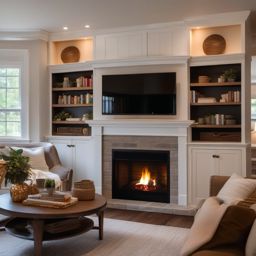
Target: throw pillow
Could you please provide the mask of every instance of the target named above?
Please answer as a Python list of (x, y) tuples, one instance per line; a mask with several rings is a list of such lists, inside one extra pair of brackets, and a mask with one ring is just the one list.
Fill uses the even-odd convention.
[[(49, 171), (49, 169), (45, 160), (44, 150), (43, 147), (38, 147), (34, 148), (21, 148), (23, 151), (23, 155), (29, 157), (29, 163), (32, 169), (35, 169), (45, 171)], [(20, 149), (17, 147), (11, 147), (14, 149)]]
[(256, 179), (250, 179), (244, 178), (236, 174), (233, 174), (227, 181), (217, 195), (217, 197), (221, 199), (224, 203), (231, 204), (236, 204), (240, 201), (248, 197), (256, 188)]
[(0, 148), (0, 155), (3, 154), (8, 156), (10, 151), (10, 148), (5, 146), (1, 147)]
[(245, 246), (247, 239), (248, 235), (256, 217), (256, 213), (252, 209), (238, 206), (234, 205), (230, 205), (227, 209), (219, 224), (219, 225), (214, 235), (211, 240), (200, 248), (200, 250), (212, 250), (210, 249), (217, 250), (223, 248), (235, 248), (243, 253), (245, 250)]
[(211, 240), (218, 226), (218, 225), (228, 206), (220, 202), (218, 198), (214, 197), (209, 197), (211, 198), (206, 199), (202, 206), (197, 213), (195, 217), (194, 222), (192, 226), (184, 244), (181, 250), (181, 255), (184, 256), (190, 255), (199, 248), (206, 243)]

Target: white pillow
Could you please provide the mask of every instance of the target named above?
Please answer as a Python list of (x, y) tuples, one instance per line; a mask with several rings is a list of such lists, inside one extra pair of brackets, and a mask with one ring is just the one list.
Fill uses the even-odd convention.
[(256, 188), (256, 179), (250, 179), (244, 178), (236, 174), (232, 174), (232, 175), (227, 181), (217, 195), (218, 198), (224, 201), (224, 203), (231, 204), (235, 204), (242, 200), (243, 200), (249, 196)]
[[(32, 169), (35, 169), (45, 171), (49, 171), (49, 167), (48, 167), (46, 162), (45, 159), (44, 151), (43, 147), (38, 147), (34, 148), (21, 148), (23, 151), (22, 155), (29, 157), (29, 163)], [(16, 150), (20, 148), (17, 147), (11, 147)]]
[(5, 146), (6, 147), (1, 147), (0, 150), (0, 154), (3, 154), (9, 156), (10, 148)]
[(182, 256), (186, 256), (190, 255), (199, 248), (203, 245), (210, 241), (215, 233), (220, 222), (228, 206), (227, 204), (222, 204), (217, 197), (210, 197), (205, 200), (202, 206), (197, 213), (194, 219), (194, 222), (189, 232), (185, 242), (181, 250), (180, 255)]

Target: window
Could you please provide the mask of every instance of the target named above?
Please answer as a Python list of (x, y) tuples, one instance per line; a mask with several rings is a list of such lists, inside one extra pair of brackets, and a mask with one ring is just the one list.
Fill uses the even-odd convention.
[(29, 115), (28, 100), (29, 100), (28, 87), (29, 89), (28, 80), (28, 50), (14, 49), (0, 49), (0, 140), (10, 140), (14, 139), (23, 141), (29, 139), (28, 119)]
[(20, 74), (21, 72), (19, 67), (0, 67), (0, 136), (13, 137), (21, 137), (21, 96), (20, 98), (21, 92), (21, 79)]
[(256, 98), (252, 98), (251, 101), (251, 119), (254, 121), (256, 121)]

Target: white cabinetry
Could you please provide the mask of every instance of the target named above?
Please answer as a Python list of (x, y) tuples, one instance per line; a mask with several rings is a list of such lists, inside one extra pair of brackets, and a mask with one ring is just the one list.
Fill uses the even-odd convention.
[(95, 39), (95, 60), (116, 59), (120, 59), (129, 58), (140, 57), (167, 56), (184, 56), (188, 55), (189, 45), (189, 34), (187, 28), (183, 25), (172, 25), (174, 26), (152, 28), (150, 29), (145, 28), (145, 30), (110, 34), (102, 35), (97, 35)]
[(93, 169), (94, 171), (94, 156), (93, 158), (94, 150), (94, 143), (92, 137), (90, 137), (85, 139), (84, 138), (80, 139), (72, 138), (73, 139), (65, 138), (61, 139), (57, 138), (50, 138), (49, 141), (55, 145), (57, 149), (59, 156), (63, 166), (68, 167), (73, 169), (73, 181), (78, 181), (84, 179), (88, 179), (95, 180)]
[(96, 60), (113, 59), (120, 59), (134, 57), (141, 57), (146, 56), (147, 51), (146, 46), (146, 32), (128, 32), (126, 33), (115, 34), (105, 35), (100, 35), (96, 36), (95, 49), (95, 56)]
[(149, 31), (148, 32), (147, 42), (148, 52), (148, 56), (183, 56), (188, 55), (188, 51), (189, 45), (188, 46), (189, 38), (188, 36), (189, 34), (184, 26), (179, 26), (171, 29), (170, 28), (166, 29), (160, 29)]
[(189, 202), (196, 205), (200, 200), (209, 197), (209, 192), (210, 176), (215, 175), (220, 175), (229, 176), (235, 173), (240, 175), (245, 176), (245, 170), (243, 170), (245, 154), (244, 149), (240, 148), (229, 148), (207, 147), (190, 147), (189, 153), (190, 157), (190, 167), (189, 174), (190, 193), (191, 197)]

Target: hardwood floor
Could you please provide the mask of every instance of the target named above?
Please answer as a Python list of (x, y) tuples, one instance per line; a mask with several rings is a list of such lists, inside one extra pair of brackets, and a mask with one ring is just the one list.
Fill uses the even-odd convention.
[(193, 222), (194, 217), (190, 216), (186, 216), (176, 215), (162, 213), (144, 212), (141, 211), (123, 210), (106, 208), (104, 215), (107, 218), (117, 219), (122, 220), (138, 222), (150, 224), (162, 225), (178, 227), (186, 228), (190, 228)]

